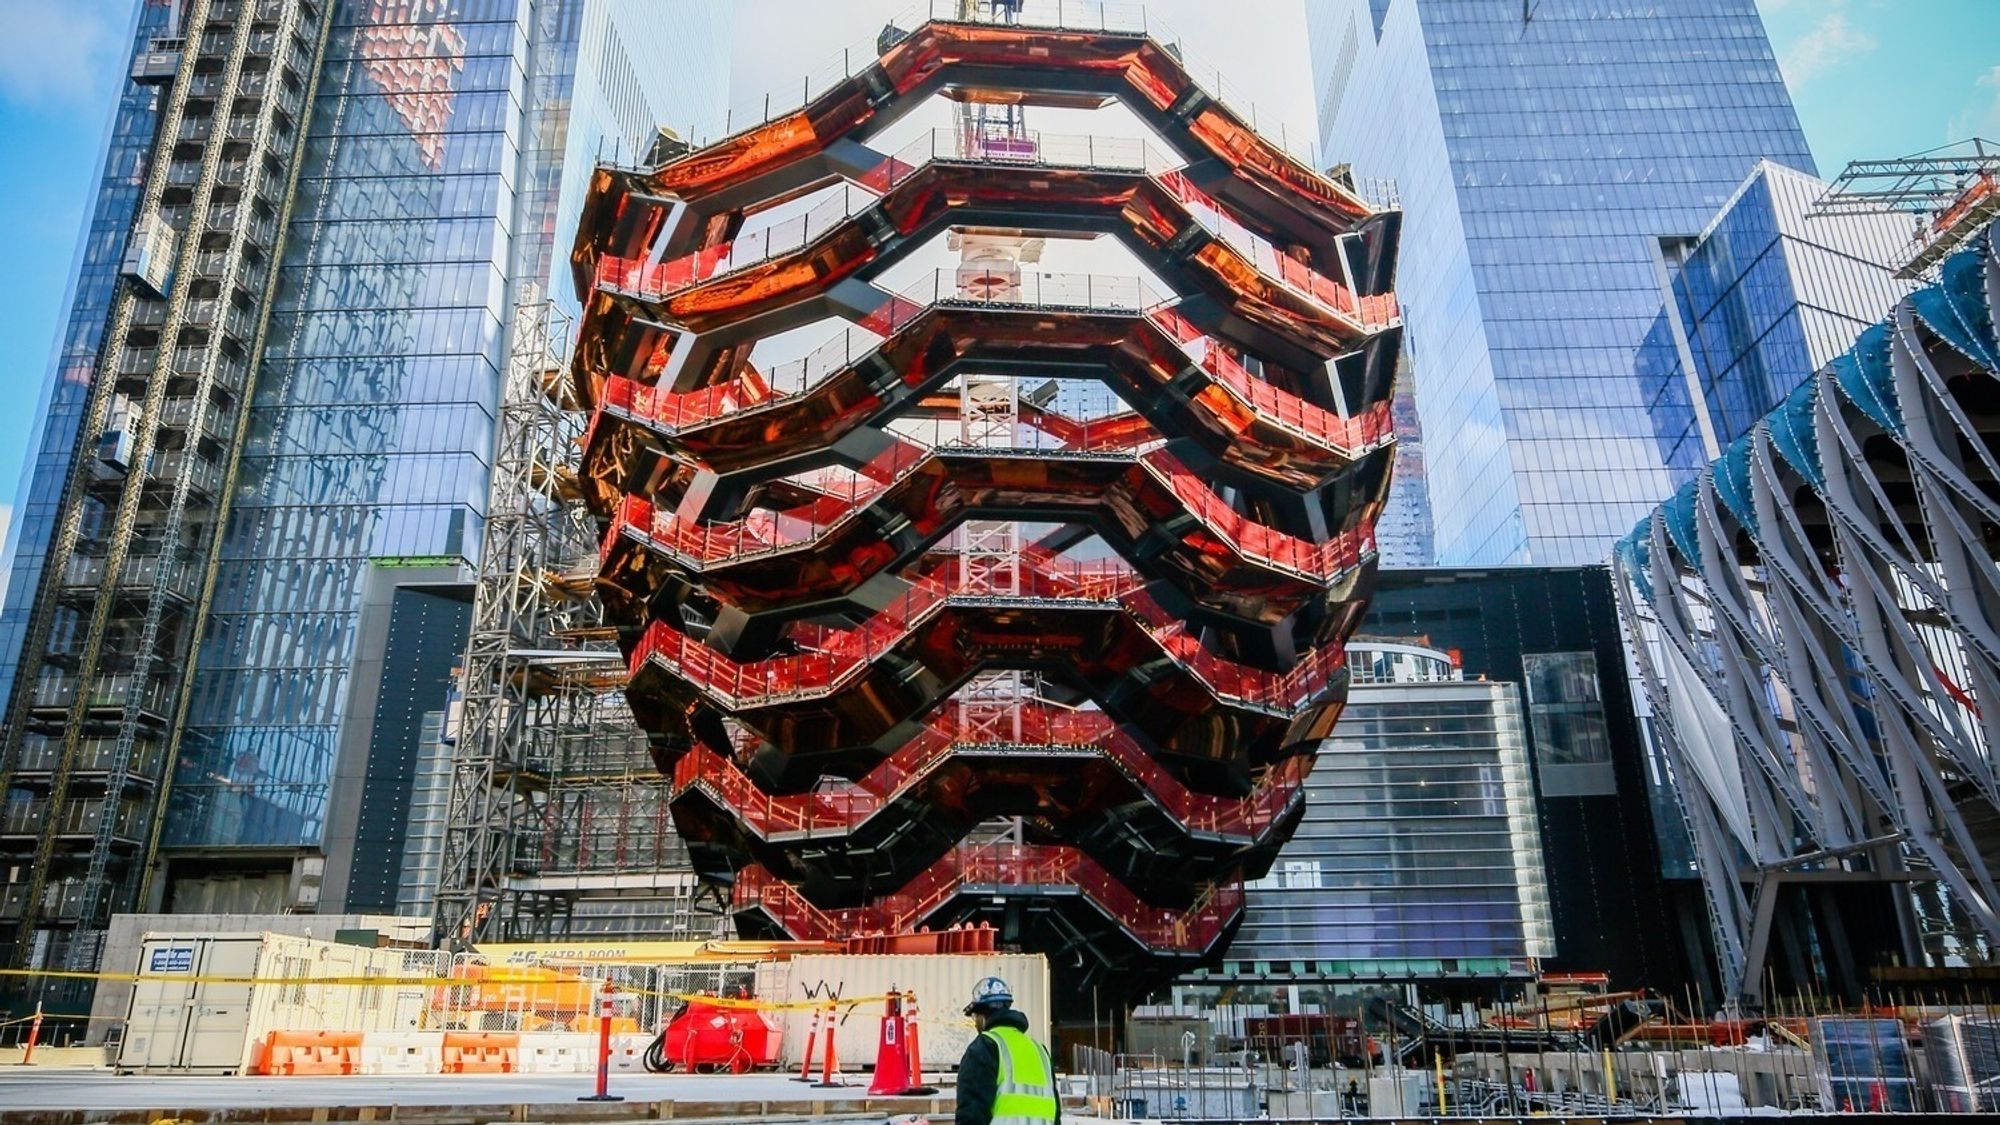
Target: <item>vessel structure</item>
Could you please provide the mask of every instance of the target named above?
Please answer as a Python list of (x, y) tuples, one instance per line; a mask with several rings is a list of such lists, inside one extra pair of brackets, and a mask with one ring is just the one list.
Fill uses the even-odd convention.
[[(1217, 956), (1241, 917), (1244, 881), (1263, 876), (1303, 811), (1303, 780), (1346, 695), (1343, 645), (1361, 617), (1376, 560), (1372, 529), (1386, 496), (1394, 440), (1388, 407), (1401, 330), (1392, 287), (1399, 216), (1272, 143), (1192, 76), (1175, 49), (1143, 31), (1037, 24), (1016, 6), (978, 4), (881, 35), (878, 55), (788, 113), (645, 167), (601, 166), (581, 218), (572, 261), (584, 305), (570, 389), (592, 411), (579, 479), (603, 531), (598, 590), (630, 661), (629, 701), (673, 790), (672, 813), (703, 877), (722, 887), (744, 933), (826, 939), (990, 922), (1005, 946), (1043, 951), (1075, 983), (1135, 983)], [(1115, 243), (1127, 273), (1052, 271), (1056, 246)], [(1103, 135), (1027, 129), (1027, 114), (1107, 121)], [(912, 130), (904, 118), (941, 98), (956, 105), (949, 127)]]

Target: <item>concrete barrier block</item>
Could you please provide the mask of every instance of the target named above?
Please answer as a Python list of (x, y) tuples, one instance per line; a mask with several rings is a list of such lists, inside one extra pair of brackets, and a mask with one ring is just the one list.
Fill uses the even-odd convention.
[(644, 1071), (642, 1056), (655, 1036), (645, 1033), (623, 1033), (612, 1035), (611, 1070), (615, 1073), (636, 1073)]
[(437, 1074), (442, 1072), (442, 1032), (371, 1032), (364, 1034), (361, 1049), (361, 1073), (369, 1075)]
[(567, 1074), (596, 1072), (598, 1035), (581, 1032), (523, 1032), (519, 1038), (519, 1070), (524, 1073)]

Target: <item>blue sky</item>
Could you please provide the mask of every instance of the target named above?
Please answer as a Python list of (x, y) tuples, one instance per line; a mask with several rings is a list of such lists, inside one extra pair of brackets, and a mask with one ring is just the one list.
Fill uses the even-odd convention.
[[(65, 287), (93, 180), (137, 0), (0, 0), (0, 165), (10, 172), (0, 182), (0, 293), (0, 493), (1, 538), (66, 293)], [(1907, 154), (1976, 134), (2000, 141), (2000, 0), (1759, 0), (1821, 171), (1830, 175), (1851, 159)], [(1301, 69), (1305, 64), (1301, 40), (1275, 35)], [(1243, 0), (1254, 5), (1288, 5), (1292, 0)]]

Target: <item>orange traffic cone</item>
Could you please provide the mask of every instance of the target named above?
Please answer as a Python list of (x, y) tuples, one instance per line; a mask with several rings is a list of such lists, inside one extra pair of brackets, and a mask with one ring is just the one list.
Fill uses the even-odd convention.
[(874, 1074), (868, 1093), (877, 1096), (903, 1094), (909, 1084), (910, 1064), (903, 1021), (901, 996), (892, 988), (885, 1002), (885, 1010), (881, 1020)]
[(822, 1011), (816, 1004), (811, 1011), (811, 1020), (804, 1048), (801, 1072), (795, 1080), (804, 1083), (812, 1083), (812, 1072), (814, 1060), (814, 1051), (817, 1044), (822, 1022)]
[(906, 1047), (910, 1065), (909, 1086), (903, 1091), (906, 1096), (926, 1096), (936, 1094), (938, 1089), (925, 1085), (919, 1032), (917, 996), (913, 990), (903, 993), (905, 1001), (903, 1012)]
[(834, 1088), (847, 1086), (839, 1069), (836, 1044), (838, 1021), (836, 1005), (829, 1003), (827, 1010), (827, 1016), (822, 1030), (823, 1044), (823, 1064), (821, 1081), (814, 1084), (816, 1088)]

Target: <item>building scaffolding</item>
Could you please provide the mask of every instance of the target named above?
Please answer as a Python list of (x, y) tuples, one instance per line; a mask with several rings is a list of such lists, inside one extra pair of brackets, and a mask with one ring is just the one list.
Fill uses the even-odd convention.
[(703, 916), (693, 903), (695, 880), (665, 812), (665, 786), (621, 697), (625, 667), (592, 589), (596, 569), (597, 537), (575, 489), (575, 459), (584, 424), (562, 378), (573, 328), (569, 318), (545, 301), (517, 309), (457, 721), (447, 725), (451, 762), (434, 926), (440, 942), (469, 943), (589, 934), (704, 935), (717, 932), (719, 911)]
[(1816, 203), (1810, 217), (1901, 212), (1914, 216), (1911, 244), (1896, 276), (1907, 280), (1925, 276), (1947, 256), (1966, 245), (1972, 236), (2000, 215), (2000, 144), (1977, 137), (1901, 158), (1852, 161)]

